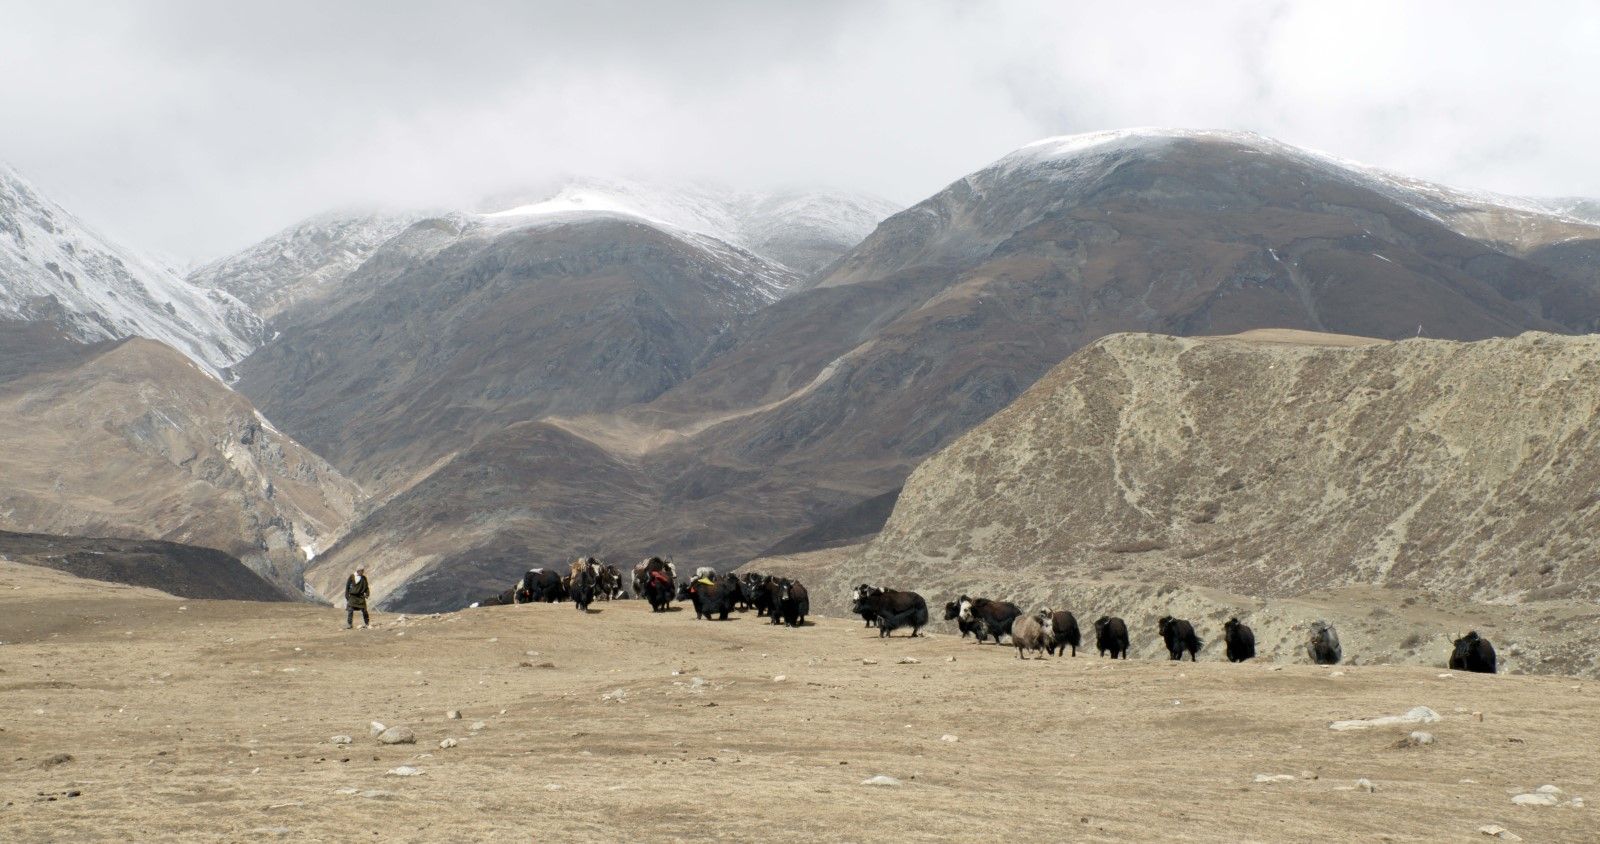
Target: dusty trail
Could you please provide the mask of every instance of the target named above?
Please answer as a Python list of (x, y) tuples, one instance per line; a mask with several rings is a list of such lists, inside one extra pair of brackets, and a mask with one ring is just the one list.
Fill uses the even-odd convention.
[[(724, 623), (695, 621), (690, 610), (653, 616), (640, 601), (601, 604), (587, 617), (566, 606), (504, 607), (409, 619), (381, 614), (373, 630), (343, 631), (342, 613), (301, 606), (181, 600), (0, 562), (0, 825), (8, 841), (204, 839), (225, 840), (672, 840), (677, 839), (946, 840), (981, 829), (984, 836), (1117, 841), (1485, 840), (1478, 827), (1497, 823), (1533, 842), (1594, 840), (1593, 808), (1512, 806), (1509, 793), (1551, 783), (1591, 803), (1600, 798), (1594, 763), (1600, 701), (1594, 683), (1559, 677), (1472, 676), (1413, 666), (1314, 666), (1065, 659), (1018, 662), (1014, 649), (975, 645), (942, 631), (924, 640), (879, 640), (856, 621), (824, 618), (804, 630), (774, 628), (748, 614)], [(1399, 713), (1422, 704), (1440, 712), (1431, 747), (1394, 748), (1408, 728), (1337, 734), (1326, 727), (1338, 719)], [(418, 744), (380, 747), (367, 733), (369, 719), (413, 727)], [(898, 788), (859, 785), (877, 773), (901, 779)], [(403, 764), (426, 772), (410, 779), (384, 773)], [(1255, 774), (1293, 774), (1290, 782), (1254, 783)], [(348, 748), (329, 743), (336, 733), (355, 737)], [(54, 753), (74, 760), (41, 768)], [(1376, 792), (1352, 788), (1364, 776)]]

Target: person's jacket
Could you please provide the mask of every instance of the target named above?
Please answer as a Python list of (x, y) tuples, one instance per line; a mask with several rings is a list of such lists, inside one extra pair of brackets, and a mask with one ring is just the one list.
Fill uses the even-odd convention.
[(346, 584), (346, 597), (349, 608), (354, 609), (366, 609), (367, 598), (370, 592), (369, 579), (364, 577), (357, 578), (355, 575), (351, 575)]

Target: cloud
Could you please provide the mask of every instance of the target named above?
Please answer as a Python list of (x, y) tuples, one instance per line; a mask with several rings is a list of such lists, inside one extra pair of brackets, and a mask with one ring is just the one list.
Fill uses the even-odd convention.
[(423, 3), (28, 3), (0, 0), (0, 154), (72, 209), (131, 244), (192, 260), (237, 248), (303, 216), (345, 205), (454, 203), (567, 173), (711, 179), (737, 185), (822, 184), (868, 190), (910, 203), (1038, 136), (1125, 126), (1167, 125), (1245, 129), (1449, 183), (1525, 194), (1600, 194), (1600, 118), (1589, 108), (1600, 92), (1600, 11), (1585, 4), (1395, 3), (1178, 3), (953, 2)]

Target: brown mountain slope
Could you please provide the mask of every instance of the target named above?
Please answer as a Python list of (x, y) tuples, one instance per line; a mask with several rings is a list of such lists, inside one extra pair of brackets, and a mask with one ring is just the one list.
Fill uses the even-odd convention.
[(84, 347), (62, 339), (48, 340), (14, 326), (0, 331), (0, 351), (8, 352), (11, 371), (0, 387), (0, 479), (0, 529), (51, 534), (157, 539), (221, 550), (296, 595), (307, 555), (331, 543), (353, 511), (361, 491), (326, 463), (265, 423), (246, 400), (164, 344), (136, 338)]
[[(346, 576), (360, 564), (372, 574), (373, 600), (384, 605), (459, 607), (510, 586), (511, 575), (539, 565), (560, 566), (569, 552), (553, 553), (550, 548), (572, 549), (570, 554), (597, 552), (604, 546), (611, 554), (626, 541), (619, 535), (600, 532), (617, 524), (657, 525), (653, 504), (660, 496), (636, 466), (560, 429), (538, 423), (521, 423), (491, 434), (357, 522), (343, 541), (313, 564), (306, 577), (308, 586), (325, 597), (337, 599)], [(432, 604), (417, 601), (418, 595), (431, 596)]]
[(653, 398), (690, 374), (692, 362), (731, 320), (770, 302), (795, 275), (792, 271), (699, 235), (667, 230), (622, 216), (571, 215), (522, 227), (476, 225), (451, 232), (449, 245), (433, 244), (420, 254), (408, 244), (420, 233), (438, 233), (439, 221), (425, 221), (383, 247), (317, 305), (317, 314), (296, 313), (282, 335), (243, 362), (239, 386), (272, 420), (381, 495), (403, 489), (440, 460), (509, 425), (543, 416), (608, 410)]

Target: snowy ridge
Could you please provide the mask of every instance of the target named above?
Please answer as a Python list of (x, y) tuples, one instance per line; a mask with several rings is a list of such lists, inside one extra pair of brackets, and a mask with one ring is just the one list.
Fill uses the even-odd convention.
[(1024, 175), (1063, 179), (1078, 175), (1078, 168), (1103, 159), (1108, 154), (1142, 150), (1157, 150), (1178, 140), (1225, 142), (1294, 160), (1334, 176), (1348, 179), (1375, 190), (1425, 216), (1455, 228), (1457, 215), (1493, 210), (1556, 219), (1566, 222), (1595, 225), (1600, 209), (1593, 200), (1542, 200), (1510, 196), (1487, 191), (1455, 188), (1393, 172), (1315, 150), (1292, 145), (1251, 132), (1141, 127), (1046, 138), (1022, 147), (974, 175)]
[(427, 215), (421, 212), (332, 212), (304, 220), (240, 252), (203, 265), (188, 274), (188, 281), (197, 286), (220, 289), (237, 297), (265, 318), (317, 290), (342, 281), (384, 243)]
[(771, 192), (733, 191), (701, 185), (658, 185), (622, 180), (571, 180), (515, 198), (486, 201), (490, 210), (480, 215), (486, 222), (509, 223), (571, 213), (602, 213), (635, 217), (654, 225), (703, 234), (803, 272), (813, 271), (824, 253), (841, 253), (862, 240), (882, 220), (899, 210), (899, 206), (877, 197), (833, 191), (798, 190)]
[(1584, 197), (1558, 197), (1533, 200), (1550, 213), (1556, 214), (1564, 219), (1580, 221), (1592, 225), (1600, 225), (1600, 199)]
[(46, 198), (10, 168), (0, 164), (0, 317), (54, 323), (79, 340), (96, 341), (137, 335), (157, 340), (186, 354), (215, 373), (247, 355), (261, 338), (262, 321), (236, 298), (222, 291), (192, 286), (170, 270), (99, 235), (66, 210)]
[(355, 275), (368, 259), (380, 254), (391, 270), (408, 260), (421, 260), (463, 237), (492, 237), (510, 229), (549, 224), (569, 224), (597, 214), (641, 221), (719, 257), (747, 284), (752, 301), (769, 303), (862, 240), (882, 220), (900, 207), (873, 196), (834, 191), (737, 192), (709, 186), (652, 184), (614, 179), (568, 179), (533, 190), (486, 199), (475, 212), (424, 210), (322, 214), (289, 227), (247, 249), (201, 266), (187, 275), (191, 285), (219, 289), (239, 298), (263, 318), (276, 319), (287, 309), (312, 303)]

